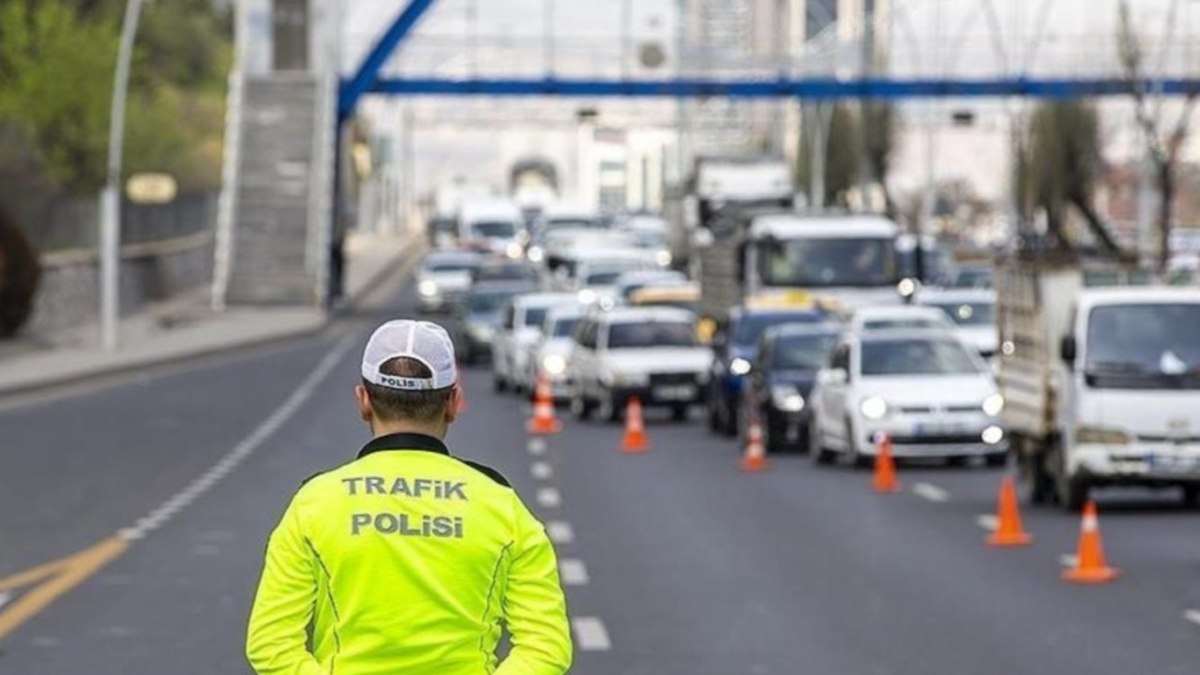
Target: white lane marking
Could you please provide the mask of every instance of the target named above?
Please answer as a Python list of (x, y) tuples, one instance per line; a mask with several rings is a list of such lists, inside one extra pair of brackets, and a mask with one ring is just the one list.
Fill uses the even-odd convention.
[(347, 335), (333, 347), (284, 402), (244, 439), (198, 478), (131, 525), (118, 531), (118, 536), (129, 541), (141, 539), (164, 524), (191, 504), (234, 470), (275, 433), (308, 401), (354, 343), (355, 335)]
[(10, 593), (4, 592), (0, 592), (0, 608), (2, 608), (11, 600), (12, 596)]
[(1200, 625), (1200, 610), (1195, 609), (1191, 609), (1184, 612), (1183, 616), (1185, 620), (1197, 625)]
[(549, 508), (556, 508), (562, 505), (562, 498), (560, 492), (554, 488), (540, 488), (536, 494), (536, 499), (541, 506)]
[(571, 543), (574, 539), (574, 534), (572, 526), (568, 522), (562, 521), (548, 521), (546, 524), (546, 529), (548, 536), (553, 542), (562, 544)]
[(538, 456), (545, 454), (547, 447), (546, 440), (539, 438), (532, 438), (528, 440), (527, 447), (529, 453), (533, 455)]
[(989, 531), (996, 531), (998, 528), (998, 519), (995, 515), (989, 514), (982, 514), (976, 517), (976, 521), (977, 525), (982, 528)]
[(912, 490), (914, 494), (929, 501), (937, 503), (943, 503), (949, 501), (950, 497), (950, 493), (943, 489), (930, 483), (921, 482), (913, 485)]
[(553, 470), (550, 464), (541, 461), (537, 462), (534, 462), (531, 467), (531, 473), (535, 479), (544, 480), (550, 479), (553, 475)]
[(1064, 567), (1075, 567), (1078, 561), (1078, 557), (1074, 554), (1063, 554), (1059, 556), (1059, 560), (1060, 564)]
[(575, 586), (588, 585), (590, 578), (585, 564), (582, 560), (574, 559), (562, 559), (559, 564), (561, 581), (564, 585)]
[(576, 645), (580, 650), (589, 651), (606, 651), (612, 648), (608, 633), (603, 622), (598, 617), (578, 617), (571, 620), (576, 636)]

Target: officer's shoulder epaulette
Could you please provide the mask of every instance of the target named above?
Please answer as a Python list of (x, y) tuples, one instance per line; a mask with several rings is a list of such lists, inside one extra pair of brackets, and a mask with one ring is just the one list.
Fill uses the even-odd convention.
[(463, 459), (462, 462), (482, 473), (504, 487), (511, 487), (509, 481), (497, 470), (489, 466), (473, 461)]

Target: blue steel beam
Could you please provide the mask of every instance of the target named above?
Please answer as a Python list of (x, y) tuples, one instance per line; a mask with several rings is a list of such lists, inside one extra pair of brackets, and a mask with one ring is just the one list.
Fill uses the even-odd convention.
[[(502, 97), (540, 96), (561, 97), (706, 98), (712, 97), (760, 99), (782, 98), (837, 99), (857, 98), (878, 99), (968, 97), (995, 97), (1066, 98), (1116, 96), (1130, 94), (1130, 82), (1117, 78), (1072, 79), (1058, 78), (954, 79), (872, 79), (842, 80), (827, 78), (755, 80), (666, 79), (656, 80), (546, 79), (483, 79), (463, 80), (428, 78), (379, 79), (368, 89), (370, 93), (401, 96), (479, 96)], [(1200, 79), (1164, 79), (1142, 83), (1147, 90), (1168, 95), (1200, 95)]]
[(376, 86), (379, 79), (379, 74), (385, 64), (427, 11), (435, 4), (436, 0), (411, 0), (374, 47), (353, 77), (342, 82), (339, 93), (339, 120), (344, 121), (352, 114), (362, 96)]

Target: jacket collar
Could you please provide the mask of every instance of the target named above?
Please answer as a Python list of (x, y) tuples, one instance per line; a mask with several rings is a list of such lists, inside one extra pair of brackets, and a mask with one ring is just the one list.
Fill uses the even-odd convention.
[(358, 454), (359, 459), (371, 454), (382, 451), (392, 451), (396, 450), (432, 452), (445, 455), (450, 455), (448, 448), (442, 441), (434, 437), (417, 433), (398, 433), (382, 436), (374, 439), (365, 445)]

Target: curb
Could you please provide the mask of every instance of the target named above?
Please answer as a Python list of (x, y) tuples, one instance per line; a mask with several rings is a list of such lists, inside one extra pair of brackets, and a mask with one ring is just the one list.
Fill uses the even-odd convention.
[(422, 246), (413, 246), (410, 240), (394, 258), (346, 299), (345, 305), (337, 311), (327, 311), (310, 325), (239, 341), (224, 342), (160, 358), (105, 367), (98, 367), (90, 371), (65, 374), (34, 382), (26, 382), (11, 386), (0, 385), (0, 405), (9, 405), (24, 397), (46, 394), (63, 387), (83, 387), (111, 378), (125, 377), (160, 368), (182, 365), (188, 363), (291, 342), (319, 335), (324, 332), (337, 320), (348, 317), (369, 296), (401, 273), (411, 272), (411, 264), (423, 251)]

